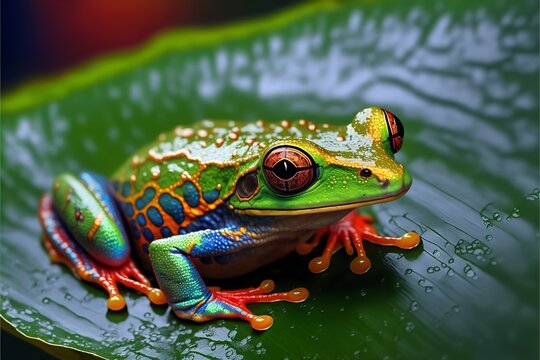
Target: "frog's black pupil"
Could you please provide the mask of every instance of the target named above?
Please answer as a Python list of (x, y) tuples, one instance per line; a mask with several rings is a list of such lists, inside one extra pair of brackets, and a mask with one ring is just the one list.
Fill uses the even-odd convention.
[(372, 174), (371, 170), (370, 170), (366, 168), (367, 169), (362, 169), (360, 173), (361, 176), (365, 178), (367, 178), (371, 176)]
[(297, 167), (290, 161), (286, 159), (282, 159), (284, 160), (281, 160), (272, 167), (272, 171), (273, 171), (275, 175), (284, 180), (287, 180), (293, 177), (297, 172)]

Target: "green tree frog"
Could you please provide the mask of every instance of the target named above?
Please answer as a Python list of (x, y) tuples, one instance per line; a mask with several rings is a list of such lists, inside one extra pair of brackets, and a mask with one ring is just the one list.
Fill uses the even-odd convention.
[[(195, 321), (205, 321), (217, 318), (240, 318), (248, 321), (255, 330), (266, 330), (273, 324), (272, 317), (255, 315), (246, 307), (247, 303), (280, 301), (301, 302), (309, 295), (305, 288), (297, 288), (287, 292), (273, 292), (274, 283), (268, 279), (255, 288), (230, 291), (207, 287), (202, 278), (225, 278), (243, 275), (295, 251), (305, 255), (315, 249), (322, 239), (327, 240), (323, 253), (309, 263), (310, 270), (317, 273), (329, 267), (331, 255), (342, 246), (349, 255), (357, 254), (350, 266), (353, 272), (363, 274), (371, 265), (362, 245), (363, 241), (409, 249), (418, 245), (420, 238), (416, 233), (410, 232), (398, 238), (379, 236), (371, 223), (371, 218), (358, 214), (355, 209), (368, 205), (394, 200), (405, 194), (411, 185), (411, 175), (393, 157), (403, 143), (404, 129), (399, 119), (389, 111), (372, 106), (359, 112), (348, 126), (318, 124), (304, 120), (294, 121), (241, 123), (234, 121), (203, 121), (191, 127), (178, 127), (140, 150), (119, 168), (110, 179), (88, 172), (78, 174), (64, 173), (55, 178), (51, 193), (43, 196), (40, 202), (39, 215), (44, 233), (44, 244), (52, 260), (66, 265), (82, 280), (97, 283), (108, 292), (107, 306), (111, 310), (121, 310), (126, 303), (117, 286), (118, 282), (145, 294), (155, 304), (168, 304), (178, 317)], [(152, 270), (159, 286), (154, 288), (141, 270), (140, 265)], [(134, 262), (132, 248), (140, 263)]]

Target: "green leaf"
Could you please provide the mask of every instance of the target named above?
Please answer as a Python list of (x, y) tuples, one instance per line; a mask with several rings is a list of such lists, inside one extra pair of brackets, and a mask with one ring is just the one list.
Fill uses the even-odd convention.
[[(381, 2), (310, 4), (266, 20), (231, 27), (164, 34), (144, 48), (97, 61), (60, 78), (28, 86), (2, 99), (2, 114), (1, 317), (22, 334), (60, 347), (75, 349), (108, 358), (249, 358), (262, 355), (268, 358), (538, 358), (539, 123), (539, 45), (538, 3), (534, 1), (508, 2), (487, 0), (442, 2), (389, 0)], [(396, 236), (412, 229), (422, 234), (422, 246), (412, 251), (366, 246), (374, 266), (366, 276), (351, 275), (346, 254), (337, 253), (330, 269), (321, 276), (307, 271), (308, 257), (291, 256), (249, 276), (225, 282), (226, 287), (252, 286), (266, 278), (274, 278), (280, 290), (305, 285), (312, 294), (304, 304), (277, 303), (251, 306), (256, 313), (273, 315), (275, 326), (263, 333), (256, 333), (244, 322), (219, 320), (199, 325), (179, 320), (164, 307), (151, 306), (146, 298), (127, 290), (128, 311), (117, 313), (106, 312), (104, 290), (77, 280), (65, 267), (51, 264), (41, 244), (36, 209), (39, 196), (48, 190), (56, 173), (89, 169), (109, 175), (134, 150), (168, 129), (205, 118), (266, 119), (300, 118), (339, 123), (345, 123), (361, 108), (374, 103), (396, 112), (405, 123), (406, 141), (398, 156), (415, 178), (411, 191), (401, 200), (372, 207), (382, 233)]]

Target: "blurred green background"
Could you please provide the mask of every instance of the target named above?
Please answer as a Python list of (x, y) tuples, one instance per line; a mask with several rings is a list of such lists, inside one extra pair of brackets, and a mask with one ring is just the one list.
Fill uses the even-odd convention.
[[(464, 1), (447, 2), (386, 0), (365, 2), (315, 2), (288, 8), (274, 15), (234, 25), (167, 32), (138, 49), (98, 59), (56, 78), (28, 85), (2, 97), (2, 211), (0, 285), (2, 317), (23, 334), (68, 348), (46, 347), (59, 357), (78, 357), (72, 348), (110, 358), (408, 358), (538, 358), (538, 251), (539, 223), (538, 59), (538, 2)], [(410, 169), (414, 180), (412, 190), (400, 200), (366, 209), (376, 216), (379, 231), (393, 236), (413, 229), (422, 234), (423, 246), (412, 251), (366, 246), (374, 267), (363, 277), (349, 273), (347, 256), (338, 252), (331, 267), (324, 275), (313, 275), (306, 269), (310, 258), (293, 255), (247, 277), (224, 282), (225, 287), (251, 286), (266, 278), (273, 278), (280, 289), (305, 285), (312, 295), (304, 304), (253, 305), (255, 313), (270, 313), (276, 320), (272, 330), (256, 334), (245, 324), (228, 320), (196, 325), (178, 320), (163, 308), (149, 306), (147, 299), (127, 291), (128, 311), (112, 314), (105, 311), (105, 294), (99, 289), (79, 282), (63, 267), (51, 265), (40, 244), (36, 202), (58, 172), (88, 169), (109, 175), (132, 151), (168, 129), (205, 118), (266, 119), (302, 118), (346, 124), (359, 109), (373, 103), (391, 109), (404, 121), (406, 130), (405, 146), (396, 157)]]

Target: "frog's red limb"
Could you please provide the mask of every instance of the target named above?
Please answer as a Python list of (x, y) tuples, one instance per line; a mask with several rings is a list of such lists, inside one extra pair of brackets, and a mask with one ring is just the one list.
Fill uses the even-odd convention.
[[(273, 318), (268, 315), (254, 315), (246, 306), (246, 304), (253, 303), (266, 303), (280, 301), (286, 301), (295, 303), (304, 301), (308, 297), (309, 293), (307, 289), (303, 288), (297, 288), (287, 292), (271, 293), (275, 286), (273, 280), (266, 280), (261, 283), (259, 287), (237, 290), (218, 290), (214, 288), (208, 288), (212, 298), (196, 307), (195, 312), (190, 314), (189, 318), (199, 322), (211, 320), (217, 318), (240, 318), (249, 322), (253, 329), (263, 331), (271, 327), (273, 323)], [(184, 317), (187, 313), (184, 311), (175, 311), (179, 317)], [(213, 312), (210, 308), (210, 307), (214, 308)]]
[(67, 233), (55, 212), (50, 195), (45, 195), (41, 200), (39, 208), (39, 215), (44, 231), (44, 243), (52, 262), (65, 264), (76, 276), (86, 281), (96, 283), (105, 289), (108, 293), (109, 297), (107, 305), (110, 310), (120, 310), (125, 307), (125, 300), (118, 290), (117, 282), (143, 293), (155, 304), (165, 304), (166, 300), (160, 289), (152, 288), (150, 282), (138, 269), (132, 260), (128, 259), (124, 264), (118, 267), (109, 267), (93, 260), (85, 254), (84, 250), (73, 241)]
[(357, 256), (351, 263), (350, 267), (352, 272), (358, 274), (362, 274), (368, 271), (371, 265), (370, 261), (366, 255), (362, 242), (365, 240), (376, 244), (388, 246), (396, 246), (405, 249), (409, 249), (413, 248), (419, 244), (420, 238), (418, 234), (414, 232), (410, 232), (398, 238), (380, 236), (372, 225), (373, 222), (371, 217), (358, 214), (355, 210), (336, 223), (328, 226), (319, 230), (315, 235), (312, 242), (297, 245), (297, 251), (301, 254), (307, 254), (317, 246), (320, 240), (324, 235), (328, 235), (326, 246), (321, 256), (313, 259), (308, 266), (311, 272), (318, 273), (323, 272), (329, 267), (331, 255), (344, 246), (348, 255), (352, 255), (356, 251)]

